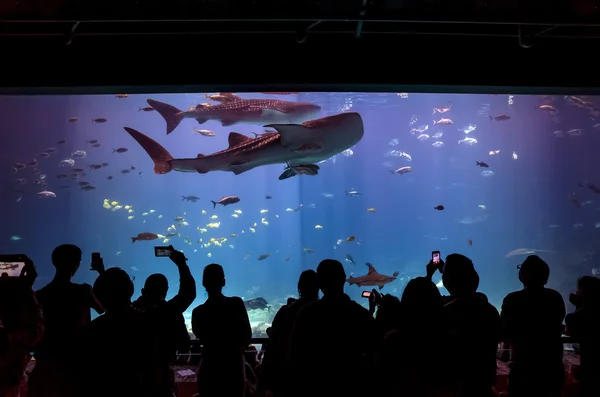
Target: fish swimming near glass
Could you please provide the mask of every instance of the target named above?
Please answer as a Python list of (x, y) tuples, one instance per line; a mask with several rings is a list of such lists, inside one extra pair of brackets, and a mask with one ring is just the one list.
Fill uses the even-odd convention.
[(229, 147), (222, 151), (207, 155), (200, 154), (195, 158), (175, 159), (167, 150), (154, 140), (140, 132), (131, 128), (125, 127), (126, 131), (136, 140), (154, 161), (154, 172), (162, 175), (173, 170), (181, 172), (196, 172), (202, 174), (214, 171), (230, 171), (237, 175), (257, 167), (274, 164), (285, 164), (292, 167), (313, 164), (337, 154), (357, 144), (364, 136), (364, 127), (361, 115), (352, 111), (298, 124), (272, 124), (264, 127), (274, 128), (274, 132), (253, 138), (234, 132), (229, 133)]
[(365, 276), (354, 277), (352, 274), (346, 281), (351, 285), (357, 285), (358, 287), (369, 286), (377, 286), (381, 289), (387, 284), (395, 280), (399, 274), (399, 271), (394, 272), (392, 276), (383, 275), (378, 273), (375, 269), (372, 264), (366, 262), (366, 266), (368, 266), (368, 272)]
[(245, 99), (239, 98), (234, 100), (222, 102), (215, 105), (198, 105), (187, 111), (183, 111), (171, 105), (150, 99), (146, 102), (166, 120), (167, 135), (173, 132), (184, 118), (194, 118), (200, 125), (209, 120), (220, 121), (222, 126), (228, 126), (240, 123), (255, 124), (261, 125), (271, 123), (299, 123), (310, 119), (320, 113), (321, 107), (312, 103), (265, 99)]
[(265, 309), (269, 309), (270, 307), (265, 299), (261, 297), (260, 297), (252, 299), (246, 300), (245, 299), (244, 304), (247, 310)]

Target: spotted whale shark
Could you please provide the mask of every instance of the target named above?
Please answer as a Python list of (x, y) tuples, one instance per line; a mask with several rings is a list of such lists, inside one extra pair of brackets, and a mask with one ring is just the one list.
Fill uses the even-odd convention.
[(164, 174), (172, 171), (206, 173), (214, 171), (229, 171), (237, 175), (257, 167), (275, 164), (285, 164), (289, 167), (310, 165), (331, 157), (357, 144), (364, 136), (364, 127), (361, 115), (352, 111), (305, 122), (301, 124), (271, 124), (263, 126), (275, 131), (252, 138), (232, 131), (228, 137), (229, 145), (227, 149), (207, 155), (198, 154), (196, 158), (175, 158), (163, 147), (153, 139), (134, 129), (125, 126), (125, 131), (134, 138), (153, 160), (155, 173)]
[(236, 99), (212, 105), (199, 105), (192, 107), (187, 111), (183, 111), (169, 104), (150, 99), (146, 102), (161, 115), (166, 122), (167, 135), (174, 131), (184, 118), (191, 118), (202, 124), (209, 120), (215, 120), (220, 121), (222, 126), (229, 126), (240, 123), (264, 125), (271, 123), (300, 123), (310, 119), (320, 113), (321, 107), (312, 103), (265, 99), (243, 99), (235, 96)]

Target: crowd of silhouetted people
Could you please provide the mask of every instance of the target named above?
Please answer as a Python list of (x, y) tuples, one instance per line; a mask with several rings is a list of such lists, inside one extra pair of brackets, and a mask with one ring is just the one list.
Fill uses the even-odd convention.
[[(250, 349), (252, 334), (248, 313), (241, 298), (224, 296), (222, 290), (226, 283), (224, 270), (218, 263), (205, 266), (201, 280), (208, 298), (192, 311), (192, 331), (198, 342), (198, 355), (190, 354), (190, 337), (183, 315), (196, 298), (196, 284), (184, 254), (172, 248), (170, 258), (179, 271), (179, 290), (173, 298), (166, 300), (170, 283), (162, 273), (148, 276), (140, 297), (133, 302), (134, 284), (129, 274), (119, 267), (105, 269), (101, 259), (91, 263), (98, 276), (93, 286), (71, 282), (80, 265), (83, 251), (73, 245), (61, 245), (51, 253), (56, 272), (52, 281), (34, 293), (33, 287), (37, 274), (33, 263), (27, 260), (20, 277), (0, 277), (0, 397), (177, 397), (174, 366), (182, 362), (196, 364), (197, 393), (198, 397), (353, 397), (376, 396), (443, 397), (491, 397), (499, 394), (514, 397), (562, 397), (566, 375), (563, 360), (563, 333), (579, 344), (580, 364), (576, 376), (581, 397), (600, 397), (600, 279), (588, 275), (580, 278), (569, 299), (575, 310), (566, 316), (566, 305), (559, 292), (545, 287), (551, 274), (548, 265), (536, 255), (527, 257), (517, 269), (523, 289), (506, 295), (500, 313), (479, 290), (479, 276), (470, 258), (452, 253), (443, 262), (426, 264), (423, 276), (409, 280), (400, 299), (372, 289), (367, 310), (344, 293), (346, 275), (342, 263), (326, 258), (314, 270), (303, 271), (298, 280), (298, 298), (292, 298), (277, 312), (260, 352)], [(497, 393), (497, 358), (509, 362), (508, 390)], [(431, 277), (439, 271), (449, 296), (442, 296)], [(91, 321), (91, 309), (101, 315)]]

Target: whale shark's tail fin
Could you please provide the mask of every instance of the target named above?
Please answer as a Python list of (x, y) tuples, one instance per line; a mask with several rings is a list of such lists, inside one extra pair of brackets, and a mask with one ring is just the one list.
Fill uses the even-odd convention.
[(157, 174), (164, 174), (170, 172), (172, 169), (172, 162), (173, 158), (167, 150), (151, 138), (132, 128), (124, 127), (124, 128), (142, 147), (148, 154), (154, 162), (154, 172)]
[(171, 105), (161, 102), (150, 99), (146, 102), (161, 115), (165, 119), (167, 126), (167, 135), (174, 131), (183, 119), (184, 117), (184, 112)]

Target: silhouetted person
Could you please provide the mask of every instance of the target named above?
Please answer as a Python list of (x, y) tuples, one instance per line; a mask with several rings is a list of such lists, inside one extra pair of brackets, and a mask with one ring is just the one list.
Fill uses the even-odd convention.
[(200, 397), (239, 397), (245, 395), (245, 370), (244, 353), (252, 338), (252, 331), (244, 303), (240, 297), (227, 297), (223, 295), (222, 289), (226, 284), (223, 268), (217, 264), (209, 264), (204, 268), (202, 284), (206, 290), (208, 297), (205, 303), (195, 308), (192, 313), (192, 330), (202, 346), (202, 355), (197, 374), (198, 390)]
[(376, 289), (373, 289), (369, 298), (369, 311), (372, 315), (375, 314), (376, 336), (377, 340), (382, 340), (391, 331), (397, 330), (400, 326), (402, 322), (402, 316), (400, 300), (396, 297), (392, 295), (386, 294), (381, 295)]
[(600, 279), (590, 276), (584, 276), (579, 279), (576, 294), (571, 294), (569, 300), (576, 308), (575, 312), (571, 313), (566, 316), (566, 333), (574, 338), (580, 345), (580, 354), (581, 358), (579, 375), (582, 397), (596, 397), (600, 395), (600, 283)]
[(45, 335), (35, 348), (36, 365), (30, 377), (28, 395), (32, 397), (52, 396), (65, 397), (73, 392), (73, 381), (70, 377), (69, 370), (71, 364), (68, 360), (72, 357), (65, 353), (71, 346), (74, 336), (85, 325), (91, 321), (91, 308), (100, 314), (104, 311), (94, 295), (90, 284), (74, 284), (71, 280), (79, 268), (82, 258), (82, 252), (79, 247), (69, 244), (64, 244), (55, 248), (52, 253), (52, 262), (56, 270), (53, 280), (35, 293), (43, 309), (45, 325)]
[(446, 372), (453, 377), (457, 384), (460, 396), (467, 397), (486, 397), (492, 395), (492, 388), (496, 381), (496, 356), (500, 330), (500, 320), (498, 312), (493, 306), (479, 296), (476, 292), (479, 284), (479, 277), (470, 259), (463, 255), (457, 254), (451, 254), (447, 258), (443, 268), (442, 278), (444, 286), (449, 292), (452, 300), (443, 307), (440, 328), (445, 328), (449, 335), (450, 341), (448, 363), (445, 367)]
[[(165, 396), (171, 396), (175, 388), (174, 375), (169, 365), (175, 362), (177, 350), (183, 353), (189, 353), (189, 343), (190, 339), (182, 312), (169, 311), (171, 318), (164, 322), (158, 325), (159, 337), (159, 356), (161, 370), (166, 371), (160, 376), (165, 382), (162, 386)], [(152, 310), (170, 304), (166, 299), (169, 287), (168, 279), (164, 275), (156, 273), (151, 275), (147, 278), (141, 295), (137, 300), (133, 302), (133, 307), (142, 311)]]
[(76, 352), (81, 353), (74, 359), (79, 360), (81, 385), (80, 397), (131, 397), (161, 397), (165, 395), (161, 387), (165, 384), (159, 346), (161, 325), (172, 319), (175, 313), (181, 313), (186, 310), (196, 297), (195, 281), (187, 265), (185, 255), (171, 247), (172, 252), (170, 258), (178, 267), (180, 278), (179, 290), (176, 296), (165, 304), (143, 312), (134, 308), (131, 303), (131, 298), (134, 292), (134, 285), (128, 274), (120, 268), (111, 268), (102, 273), (94, 283), (94, 293), (106, 311), (104, 315), (97, 318), (84, 327), (81, 337), (81, 342)]
[(361, 396), (366, 392), (365, 385), (370, 379), (369, 373), (375, 341), (375, 329), (374, 320), (370, 313), (344, 293), (344, 287), (346, 276), (343, 266), (339, 261), (328, 259), (321, 262), (317, 269), (319, 284), (323, 297), (318, 301), (308, 304), (299, 310), (292, 335), (290, 354), (290, 363), (292, 368), (294, 395), (301, 396), (342, 396), (346, 397)]
[(557, 291), (545, 287), (550, 275), (550, 270), (547, 264), (536, 255), (531, 255), (519, 266), (519, 279), (523, 285), (523, 289), (509, 294), (504, 298), (501, 315), (502, 336), (511, 346), (508, 392), (510, 397), (560, 397), (564, 383), (563, 344), (561, 339), (566, 306), (562, 297)]
[(0, 397), (16, 397), (23, 396), (26, 390), (25, 369), (31, 357), (30, 353), (35, 343), (39, 341), (44, 332), (42, 310), (35, 297), (32, 287), (37, 275), (33, 262), (26, 258), (25, 264), (19, 277), (12, 277), (0, 276)]
[(277, 396), (286, 394), (284, 389), (286, 385), (289, 385), (289, 371), (288, 360), (291, 338), (292, 333), (297, 314), (301, 308), (310, 303), (318, 300), (319, 290), (319, 285), (317, 273), (313, 270), (306, 270), (301, 273), (297, 286), (299, 298), (293, 300), (287, 305), (282, 307), (275, 316), (272, 323), (269, 348), (265, 354), (263, 363), (265, 387)]
[[(441, 295), (438, 289), (432, 281), (425, 277), (418, 277), (409, 281), (404, 290), (400, 304), (400, 312), (397, 316), (396, 330), (387, 333), (380, 347), (375, 369), (376, 383), (380, 391), (379, 395), (399, 395), (407, 397), (424, 397), (437, 395), (445, 386), (443, 369), (449, 360), (442, 355), (446, 344), (444, 329), (439, 322), (441, 315), (443, 303)], [(378, 310), (383, 308), (382, 301)]]

